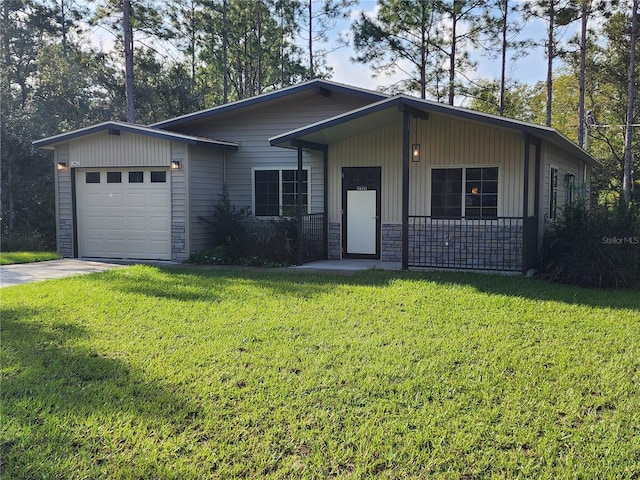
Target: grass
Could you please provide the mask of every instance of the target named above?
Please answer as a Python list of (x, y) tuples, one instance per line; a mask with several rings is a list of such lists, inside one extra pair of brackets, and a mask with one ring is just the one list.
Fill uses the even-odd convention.
[(60, 257), (57, 253), (45, 251), (19, 251), (15, 252), (0, 252), (0, 265), (9, 265), (14, 264), (29, 263), (59, 259)]
[(465, 274), (366, 272), (350, 277), (273, 271), (215, 270), (167, 270), (138, 266), (97, 274), (2, 289), (2, 373), (0, 439), (3, 478), (408, 478), (463, 479), (498, 478), (640, 478), (640, 292), (591, 290), (543, 283), (532, 279)]

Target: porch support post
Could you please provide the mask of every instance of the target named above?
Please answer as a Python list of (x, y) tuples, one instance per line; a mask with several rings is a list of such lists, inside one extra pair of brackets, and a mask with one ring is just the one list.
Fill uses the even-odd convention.
[(409, 250), (409, 176), (410, 134), (410, 113), (407, 109), (403, 109), (402, 153), (402, 270), (408, 270)]
[(325, 259), (328, 259), (328, 199), (328, 145), (325, 145), (322, 151), (323, 153), (323, 167), (324, 171), (323, 178), (324, 176), (323, 187), (323, 237), (324, 248), (323, 254)]
[(529, 187), (530, 153), (530, 148), (531, 144), (529, 135), (525, 133), (524, 140), (524, 167), (523, 204), (523, 218), (527, 218), (529, 215), (528, 209), (529, 205)]
[(529, 231), (528, 233), (529, 227), (529, 188), (530, 154), (530, 146), (531, 146), (529, 134), (524, 134), (524, 170), (523, 201), (523, 215), (522, 213), (523, 226), (522, 271), (523, 275), (526, 275), (529, 263)]
[(304, 255), (303, 250), (304, 246), (303, 237), (303, 147), (298, 144), (297, 151), (297, 193), (296, 197), (297, 201), (296, 212), (297, 212), (298, 238), (298, 265), (302, 265), (304, 262)]

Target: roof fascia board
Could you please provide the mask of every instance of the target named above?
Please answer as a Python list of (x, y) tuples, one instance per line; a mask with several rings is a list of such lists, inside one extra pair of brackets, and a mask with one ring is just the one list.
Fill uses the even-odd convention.
[(170, 128), (185, 123), (255, 105), (281, 98), (294, 94), (310, 90), (314, 90), (318, 93), (324, 91), (353, 95), (374, 100), (378, 100), (388, 98), (386, 94), (344, 85), (319, 79), (315, 79), (307, 82), (271, 92), (266, 93), (207, 109), (152, 124), (150, 126), (156, 128)]
[(553, 128), (537, 125), (453, 106), (415, 98), (404, 95), (400, 95), (382, 100), (378, 102), (326, 120), (297, 129), (269, 139), (270, 145), (275, 146), (281, 145), (287, 142), (292, 142), (303, 136), (371, 114), (390, 107), (396, 105), (400, 111), (408, 110), (412, 115), (422, 114), (428, 117), (428, 113), (432, 112), (474, 121), (518, 131), (551, 141), (578, 158), (593, 166), (599, 166), (601, 163)]
[(57, 144), (65, 142), (104, 131), (108, 131), (111, 135), (116, 132), (123, 131), (187, 144), (212, 146), (222, 149), (238, 150), (238, 146), (236, 143), (196, 137), (160, 130), (156, 130), (152, 128), (111, 121), (84, 128), (35, 141), (33, 142), (33, 146), (37, 148), (44, 148), (51, 147)]

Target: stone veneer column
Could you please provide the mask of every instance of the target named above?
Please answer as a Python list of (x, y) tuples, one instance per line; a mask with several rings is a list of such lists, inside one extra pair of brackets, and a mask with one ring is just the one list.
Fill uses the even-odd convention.
[(340, 223), (328, 223), (328, 259), (341, 259), (341, 250), (342, 246), (341, 239), (341, 228)]
[(73, 225), (71, 220), (60, 219), (59, 224), (59, 235), (58, 252), (62, 257), (66, 257), (68, 258), (73, 257)]
[(402, 262), (402, 225), (390, 224), (383, 224), (381, 228), (381, 261), (396, 262)]
[(187, 259), (186, 252), (186, 224), (182, 222), (172, 223), (171, 238), (171, 261), (181, 263)]

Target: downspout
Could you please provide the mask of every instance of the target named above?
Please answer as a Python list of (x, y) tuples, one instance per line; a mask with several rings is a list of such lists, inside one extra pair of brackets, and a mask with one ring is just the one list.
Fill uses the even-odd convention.
[(403, 110), (402, 154), (402, 270), (408, 270), (409, 250), (409, 197), (409, 175), (410, 135), (410, 115), (406, 106)]

